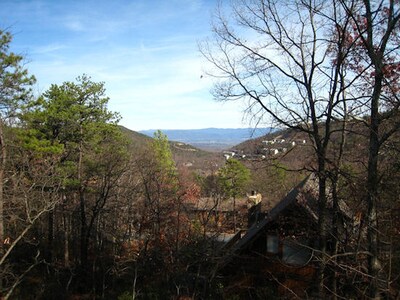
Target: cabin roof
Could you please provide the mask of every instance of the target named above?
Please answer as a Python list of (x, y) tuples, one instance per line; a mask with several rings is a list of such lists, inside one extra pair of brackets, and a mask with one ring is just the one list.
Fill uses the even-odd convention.
[[(259, 222), (252, 225), (242, 237), (233, 245), (231, 249), (233, 252), (237, 252), (246, 247), (248, 244), (262, 233), (265, 227), (275, 220), (289, 207), (293, 205), (301, 206), (307, 213), (315, 223), (318, 222), (318, 177), (313, 173), (311, 173), (288, 193), (284, 198), (280, 201), (267, 213), (266, 217)], [(341, 214), (348, 219), (352, 219), (352, 215), (348, 207), (344, 201), (339, 201), (339, 209)], [(332, 208), (333, 202), (328, 192), (327, 206)]]
[(280, 201), (269, 211), (264, 219), (259, 222), (254, 224), (249, 228), (244, 236), (234, 245), (232, 249), (234, 252), (240, 250), (261, 233), (266, 226), (273, 221), (288, 207), (293, 204), (298, 203), (305, 207), (314, 219), (317, 220), (317, 215), (310, 205), (314, 206), (312, 202), (317, 202), (312, 200), (312, 194), (318, 191), (318, 183), (315, 175), (312, 174), (308, 176), (296, 186)]

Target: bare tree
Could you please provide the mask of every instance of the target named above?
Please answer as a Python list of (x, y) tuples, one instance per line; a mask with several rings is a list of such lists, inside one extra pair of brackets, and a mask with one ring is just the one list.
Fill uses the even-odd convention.
[[(399, 97), (400, 59), (399, 33), (400, 5), (397, 1), (390, 0), (372, 1), (341, 1), (341, 5), (346, 9), (347, 14), (351, 17), (352, 27), (349, 36), (358, 42), (354, 45), (352, 57), (356, 64), (352, 68), (360, 74), (360, 98), (369, 116), (365, 124), (368, 129), (369, 135), (367, 177), (367, 197), (366, 201), (368, 206), (367, 219), (369, 258), (370, 297), (374, 299), (379, 298), (379, 274), (382, 269), (379, 260), (379, 245), (378, 212), (377, 207), (380, 200), (379, 190), (381, 185), (380, 162), (380, 153), (383, 148), (400, 128), (399, 115), (400, 101)], [(354, 11), (355, 2), (358, 10)]]
[[(57, 192), (61, 189), (63, 178), (59, 176), (49, 176), (54, 173), (55, 165), (58, 155), (57, 153), (47, 152), (42, 148), (42, 152), (37, 152), (27, 149), (30, 145), (27, 139), (17, 139), (14, 136), (7, 166), (8, 179), (4, 186), (4, 194), (5, 204), (3, 213), (5, 224), (4, 252), (0, 256), (0, 277), (4, 280), (4, 284), (0, 290), (0, 295), (4, 296), (4, 299), (8, 299), (32, 269), (44, 262), (44, 258), (41, 245), (42, 239), (40, 232), (40, 226), (48, 213), (53, 210), (59, 199)], [(26, 138), (24, 129), (15, 128), (11, 131), (17, 136), (22, 135)]]
[(10, 52), (9, 48), (12, 40), (12, 35), (8, 32), (0, 29), (0, 256), (3, 252), (4, 230), (4, 226), (3, 209), (4, 205), (3, 186), (5, 179), (5, 172), (7, 160), (7, 138), (5, 134), (5, 129), (9, 118), (15, 116), (15, 112), (23, 102), (30, 98), (30, 86), (35, 82), (35, 78), (32, 76), (28, 76), (27, 70), (24, 68), (22, 63), (23, 57), (14, 53)]
[(333, 134), (343, 129), (343, 126), (333, 126), (333, 122), (340, 123), (345, 122), (349, 114), (355, 113), (356, 101), (346, 94), (360, 74), (347, 72), (349, 52), (352, 48), (352, 43), (348, 41), (347, 33), (351, 24), (350, 19), (345, 9), (335, 1), (279, 1), (267, 0), (251, 1), (232, 1), (230, 9), (220, 6), (216, 14), (213, 29), (213, 40), (209, 40), (200, 45), (202, 54), (212, 65), (209, 75), (217, 79), (212, 92), (217, 100), (226, 101), (241, 99), (247, 103), (247, 112), (260, 124), (273, 121), (279, 128), (288, 128), (308, 134), (313, 143), (313, 148), (316, 162), (315, 166), (304, 166), (317, 174), (319, 181), (319, 245), (320, 255), (318, 289), (321, 297), (324, 292), (324, 276), (326, 264), (327, 238), (329, 234), (329, 226), (327, 216), (327, 182), (330, 170), (336, 167), (330, 150)]

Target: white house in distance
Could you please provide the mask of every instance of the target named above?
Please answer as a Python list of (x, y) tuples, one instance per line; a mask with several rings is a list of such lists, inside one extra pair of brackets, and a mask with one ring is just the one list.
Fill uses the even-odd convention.
[(263, 154), (246, 153), (240, 152), (236, 150), (231, 150), (223, 151), (223, 154), (226, 160), (233, 158), (249, 160), (255, 160), (264, 159), (268, 156), (274, 156), (280, 153), (286, 153), (292, 148), (298, 145), (303, 145), (307, 143), (305, 139), (295, 139), (297, 140), (292, 139), (288, 140), (281, 137), (283, 136), (278, 136), (274, 138), (269, 140), (262, 140), (261, 142), (263, 146), (261, 150)]

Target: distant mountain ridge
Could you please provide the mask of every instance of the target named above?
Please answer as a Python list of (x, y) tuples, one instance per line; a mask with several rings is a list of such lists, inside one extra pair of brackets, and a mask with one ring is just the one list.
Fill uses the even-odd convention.
[[(189, 168), (192, 170), (196, 170), (202, 172), (207, 172), (210, 163), (213, 165), (222, 165), (224, 158), (220, 153), (208, 151), (193, 147), (192, 145), (177, 141), (170, 141), (170, 148), (172, 152), (174, 160), (178, 166)], [(152, 138), (144, 134), (134, 131), (122, 126), (120, 126), (122, 132), (127, 138), (130, 141), (129, 146), (132, 155), (139, 159), (148, 151), (148, 146), (153, 140)]]
[[(208, 150), (212, 149), (217, 150), (228, 148), (241, 143), (247, 140), (260, 137), (270, 133), (275, 129), (267, 127), (268, 128), (214, 128), (196, 129), (160, 130), (165, 134), (166, 134), (169, 140), (174, 141), (181, 142), (195, 146), (199, 148)], [(149, 130), (143, 130), (139, 132), (148, 136), (152, 137), (156, 130), (151, 129)]]

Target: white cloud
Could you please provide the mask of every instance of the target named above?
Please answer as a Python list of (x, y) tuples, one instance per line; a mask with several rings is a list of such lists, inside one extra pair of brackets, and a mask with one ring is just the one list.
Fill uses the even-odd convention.
[(81, 32), (86, 31), (87, 27), (81, 22), (83, 21), (73, 18), (75, 19), (67, 20), (64, 24), (66, 27), (67, 28), (73, 31), (76, 31)]
[(65, 45), (58, 43), (51, 43), (53, 44), (42, 45), (37, 47), (33, 47), (32, 49), (32, 53), (35, 54), (45, 54), (52, 53), (65, 49), (66, 47)]
[[(104, 81), (110, 101), (109, 105), (111, 110), (120, 112), (123, 117), (122, 124), (132, 129), (165, 128), (240, 127), (248, 125), (242, 123), (242, 109), (235, 104), (229, 103), (223, 104), (214, 102), (209, 92), (211, 88), (211, 80), (206, 77), (201, 78), (205, 61), (200, 56), (197, 49), (197, 40), (209, 33), (209, 20), (210, 2), (197, 0), (151, 1), (124, 1), (120, 3), (105, 1), (65, 1), (54, 2), (50, 0), (36, 1), (32, 0), (22, 10), (21, 6), (10, 1), (7, 6), (11, 12), (17, 9), (18, 13), (9, 14), (11, 19), (25, 21), (20, 23), (22, 33), (19, 37), (17, 47), (28, 49), (30, 61), (28, 68), (38, 79), (38, 89), (41, 93), (53, 83), (60, 84), (65, 81), (72, 81), (78, 76), (85, 73), (91, 76), (94, 81)], [(0, 11), (0, 18), (4, 15)]]

